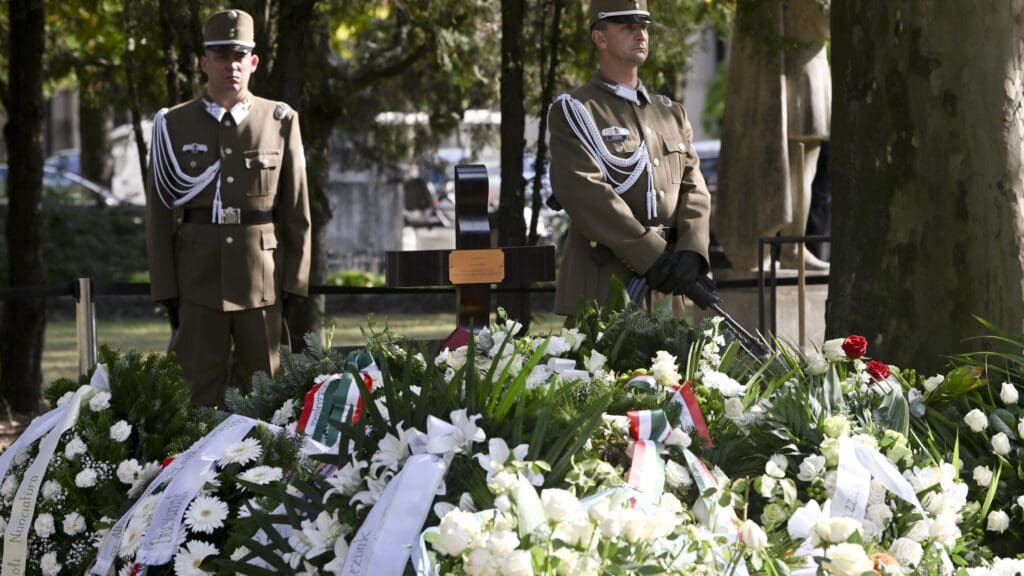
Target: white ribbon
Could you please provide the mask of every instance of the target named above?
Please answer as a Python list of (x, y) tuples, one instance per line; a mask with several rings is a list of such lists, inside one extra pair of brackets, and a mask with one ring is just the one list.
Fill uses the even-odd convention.
[(145, 565), (161, 565), (170, 561), (177, 550), (183, 517), (188, 506), (202, 487), (207, 473), (225, 453), (227, 448), (241, 441), (259, 422), (247, 417), (232, 415), (205, 438), (201, 449), (195, 450), (172, 478), (166, 490), (162, 492), (152, 518), (143, 536), (135, 562)]
[(220, 223), (220, 211), (222, 207), (219, 178), (221, 163), (219, 159), (208, 167), (205, 171), (197, 176), (190, 176), (182, 170), (175, 155), (166, 124), (165, 116), (167, 108), (161, 110), (154, 116), (152, 142), (152, 167), (155, 192), (163, 204), (169, 209), (181, 206), (189, 202), (216, 180), (216, 186), (213, 204), (212, 222)]
[(858, 444), (846, 436), (839, 438), (839, 463), (837, 471), (837, 482), (829, 511), (831, 516), (851, 517), (861, 521), (865, 517), (872, 476), (876, 479), (890, 492), (912, 505), (920, 512), (924, 512), (913, 488), (906, 479), (901, 476), (898, 469), (873, 447)]
[(25, 574), (28, 548), (28, 533), (31, 528), (38, 494), (46, 471), (62, 435), (75, 424), (78, 418), (82, 399), (96, 391), (94, 387), (87, 385), (79, 388), (64, 406), (55, 423), (42, 441), (36, 458), (25, 472), (12, 504), (11, 513), (4, 535), (2, 576), (20, 576)]
[(430, 454), (415, 454), (407, 460), (401, 472), (388, 484), (350, 544), (341, 575), (346, 576), (399, 576), (403, 573), (415, 541), (431, 508), (437, 488), (443, 481), (447, 466), (443, 458)]

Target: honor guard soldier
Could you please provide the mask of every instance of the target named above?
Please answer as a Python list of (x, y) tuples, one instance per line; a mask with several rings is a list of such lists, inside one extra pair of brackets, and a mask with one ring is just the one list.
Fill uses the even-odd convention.
[(223, 402), (232, 348), (246, 380), (257, 370), (271, 374), (278, 368), (283, 309), (291, 296), (307, 296), (310, 259), (310, 220), (305, 163), (298, 116), (287, 104), (254, 97), (248, 90), (249, 77), (257, 67), (252, 16), (240, 10), (228, 10), (211, 15), (204, 27), (204, 53), (199, 63), (208, 80), (204, 96), (155, 114), (150, 169), (147, 180), (147, 242), (153, 300), (167, 306), (174, 334), (170, 346), (181, 364), (195, 404), (213, 406)]
[(686, 294), (704, 308), (715, 296), (707, 275), (708, 269), (710, 195), (692, 145), (692, 127), (682, 106), (664, 96), (650, 94), (638, 78), (638, 67), (647, 59), (649, 49), (647, 0), (592, 0), (589, 11), (591, 38), (598, 52), (599, 69), (588, 83), (556, 99), (549, 112), (552, 187), (555, 198), (571, 218), (556, 291), (555, 313), (571, 316), (577, 312), (581, 300), (603, 304), (608, 297), (613, 275), (626, 285), (634, 302), (643, 301), (651, 288), (664, 293)]

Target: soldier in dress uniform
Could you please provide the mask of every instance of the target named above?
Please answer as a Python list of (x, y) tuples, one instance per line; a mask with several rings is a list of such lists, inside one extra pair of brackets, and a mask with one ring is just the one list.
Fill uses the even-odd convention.
[(228, 377), (232, 344), (243, 375), (248, 379), (256, 371), (274, 372), (278, 367), (282, 325), (282, 311), (291, 296), (307, 296), (310, 259), (310, 218), (304, 156), (297, 113), (286, 104), (255, 97), (247, 90), (250, 76), (257, 66), (252, 16), (240, 10), (228, 10), (211, 15), (204, 28), (204, 54), (199, 62), (208, 82), (204, 96), (156, 113), (149, 173), (147, 180), (147, 242), (153, 300), (167, 306), (174, 333), (169, 350), (175, 352), (191, 387), (193, 404), (211, 406), (222, 402)]
[(663, 293), (687, 294), (703, 307), (715, 296), (705, 277), (708, 270), (710, 196), (692, 145), (692, 128), (683, 107), (665, 96), (650, 94), (638, 78), (638, 67), (648, 58), (648, 25), (652, 20), (645, 0), (592, 0), (589, 10), (591, 37), (598, 53), (599, 69), (587, 84), (557, 98), (549, 113), (552, 188), (556, 199), (571, 219), (556, 292), (555, 313), (570, 315), (577, 313), (580, 299), (601, 304), (608, 298), (612, 275), (626, 284), (635, 303), (643, 300), (650, 288)]

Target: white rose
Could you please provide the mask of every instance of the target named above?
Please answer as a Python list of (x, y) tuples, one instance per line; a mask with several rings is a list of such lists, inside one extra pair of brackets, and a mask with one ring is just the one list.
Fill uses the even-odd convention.
[(687, 468), (679, 464), (672, 460), (668, 460), (665, 469), (665, 478), (670, 487), (677, 488), (681, 487), (684, 488), (691, 486), (693, 482)]
[(939, 543), (947, 547), (954, 546), (962, 534), (957, 524), (957, 516), (953, 513), (941, 513), (936, 516), (932, 522), (929, 531), (929, 536), (934, 539)]
[(767, 536), (763, 529), (756, 523), (748, 519), (743, 522), (741, 529), (741, 536), (743, 544), (753, 551), (757, 551), (763, 549), (767, 544)]
[(599, 523), (599, 529), (603, 537), (607, 539), (617, 538), (622, 532), (623, 528), (623, 524), (617, 516), (614, 515), (610, 515)]
[(534, 576), (530, 552), (523, 550), (516, 550), (502, 559), (502, 567), (501, 574), (504, 576)]
[(909, 538), (903, 537), (895, 540), (890, 546), (889, 551), (900, 565), (915, 566), (919, 564), (923, 556), (923, 548), (919, 543)]
[(800, 464), (797, 478), (802, 481), (807, 482), (811, 482), (818, 478), (825, 468), (826, 460), (824, 456), (815, 454), (806, 457)]
[(679, 446), (683, 448), (691, 446), (692, 440), (689, 434), (678, 428), (673, 428), (666, 439), (665, 444), (669, 446)]
[(986, 466), (982, 466), (978, 465), (973, 470), (973, 478), (978, 485), (982, 487), (988, 487), (992, 480), (993, 476), (993, 472)]
[(1000, 397), (1004, 404), (1010, 405), (1014, 405), (1018, 402), (1019, 394), (1015, 386), (1008, 382), (1003, 382), (1001, 386)]
[(90, 409), (94, 412), (99, 412), (108, 408), (109, 408), (111, 395), (109, 392), (103, 391), (99, 391), (90, 398), (89, 403)]
[(883, 503), (876, 504), (871, 504), (867, 509), (866, 518), (882, 529), (886, 527), (893, 517), (893, 513), (889, 506)]
[(75, 483), (77, 487), (84, 488), (89, 488), (95, 486), (97, 482), (97, 475), (96, 471), (90, 468), (86, 468), (77, 474), (75, 478)]
[(1024, 418), (1021, 418), (1018, 423), (1017, 429), (1018, 433), (1018, 437), (1022, 440), (1024, 440)]
[(822, 432), (827, 438), (836, 439), (842, 436), (849, 435), (850, 431), (850, 425), (848, 420), (845, 416), (839, 415), (827, 417), (822, 425)]
[(494, 499), (494, 504), (495, 508), (504, 512), (508, 512), (512, 508), (512, 504), (511, 500), (507, 494), (501, 494)]
[(911, 525), (909, 530), (904, 535), (905, 538), (910, 539), (916, 542), (922, 542), (929, 536), (931, 521), (926, 519), (918, 521)]
[(519, 546), (520, 542), (518, 536), (513, 532), (506, 530), (496, 530), (489, 535), (487, 541), (487, 548), (494, 556), (503, 556), (509, 554)]
[(964, 416), (964, 421), (973, 432), (980, 432), (984, 430), (988, 427), (988, 417), (979, 409), (973, 409)]
[(742, 417), (744, 408), (741, 398), (732, 397), (726, 399), (724, 405), (725, 415), (731, 419), (736, 419)]
[(717, 389), (722, 396), (726, 398), (735, 397), (744, 394), (745, 390), (744, 386), (726, 374), (711, 370), (705, 370), (703, 377), (703, 381), (704, 385), (710, 388)]
[(807, 356), (807, 372), (812, 375), (824, 375), (828, 370), (829, 365), (827, 360), (823, 354), (815, 352)]
[(571, 546), (587, 546), (591, 542), (593, 535), (594, 527), (586, 516), (580, 515), (558, 524), (552, 535), (553, 538), (564, 541)]
[(1001, 510), (994, 510), (989, 513), (987, 520), (986, 530), (1001, 533), (1005, 532), (1009, 526), (1009, 517), (1007, 513)]
[(818, 521), (814, 528), (814, 533), (819, 542), (838, 543), (846, 542), (854, 533), (861, 530), (861, 523), (855, 519), (844, 517), (836, 517), (834, 518), (824, 518)]
[(565, 520), (580, 510), (579, 500), (570, 492), (563, 489), (546, 489), (541, 494), (541, 500), (548, 518), (555, 522), (560, 522)]
[(822, 348), (822, 353), (825, 358), (830, 361), (846, 360), (846, 352), (843, 350), (842, 345), (845, 339), (839, 338), (825, 341)]
[(1023, 509), (1024, 509), (1024, 495), (1020, 495), (1016, 500), (1018, 508), (1019, 507)]
[(459, 556), (479, 533), (479, 523), (472, 513), (464, 512), (459, 509), (455, 508), (443, 517), (439, 525), (439, 537), (434, 547), (444, 554), (452, 556)]
[(124, 442), (130, 435), (133, 427), (124, 420), (120, 420), (111, 427), (109, 434), (111, 439), (117, 442)]
[(43, 513), (36, 517), (33, 525), (35, 533), (42, 539), (47, 539), (54, 534), (56, 530), (53, 516), (48, 513)]
[(931, 392), (944, 382), (944, 375), (936, 375), (926, 379), (923, 384), (923, 386), (926, 392)]
[(849, 543), (843, 543), (832, 546), (826, 550), (825, 555), (828, 560), (827, 566), (831, 574), (838, 576), (860, 576), (866, 572), (873, 572), (874, 564), (860, 545)]
[(75, 535), (84, 532), (86, 528), (85, 518), (80, 514), (75, 511), (64, 516), (62, 524), (64, 533), (71, 535)]
[(1001, 432), (992, 437), (991, 442), (993, 449), (995, 453), (1003, 456), (1008, 455), (1011, 449), (1008, 436), (1005, 433)]

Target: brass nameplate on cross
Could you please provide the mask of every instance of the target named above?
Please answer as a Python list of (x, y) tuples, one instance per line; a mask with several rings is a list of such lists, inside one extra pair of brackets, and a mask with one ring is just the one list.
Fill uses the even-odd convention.
[(483, 284), (500, 283), (505, 279), (505, 263), (504, 254), (501, 249), (482, 249), (480, 250), (454, 250), (449, 255), (449, 280), (453, 285), (474, 284)]

